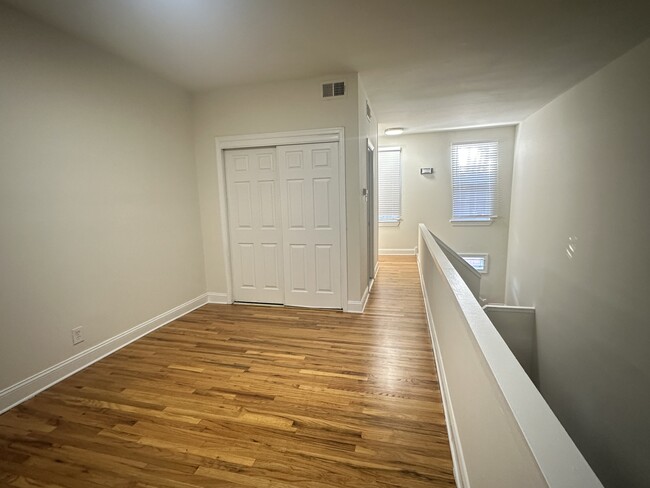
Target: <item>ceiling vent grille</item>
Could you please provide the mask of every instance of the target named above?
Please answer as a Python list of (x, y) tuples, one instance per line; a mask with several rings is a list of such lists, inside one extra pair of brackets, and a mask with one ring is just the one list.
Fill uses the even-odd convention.
[(341, 81), (342, 82), (330, 82), (322, 84), (322, 98), (327, 98), (340, 97), (345, 95), (346, 91), (345, 82)]

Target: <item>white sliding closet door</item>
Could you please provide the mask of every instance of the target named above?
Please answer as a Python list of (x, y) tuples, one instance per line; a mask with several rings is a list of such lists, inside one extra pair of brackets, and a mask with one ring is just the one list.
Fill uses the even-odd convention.
[(277, 147), (281, 189), (280, 193), (282, 213), (284, 264), (284, 303), (288, 305), (312, 307), (341, 308), (341, 271), (339, 177), (338, 143), (322, 143), (284, 146)]
[(243, 149), (225, 151), (225, 159), (227, 190), (227, 199), (233, 284), (233, 296), (235, 301), (270, 303), (284, 304), (282, 233), (276, 148)]

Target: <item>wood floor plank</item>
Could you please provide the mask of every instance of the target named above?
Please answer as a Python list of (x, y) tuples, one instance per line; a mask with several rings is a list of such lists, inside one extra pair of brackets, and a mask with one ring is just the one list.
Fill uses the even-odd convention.
[(455, 487), (443, 409), (414, 257), (382, 258), (380, 270), (364, 314), (346, 314), (339, 311), (236, 305), (206, 305), (144, 337), (0, 416), (0, 487), (209, 487), (218, 486), (283, 488), (382, 487)]

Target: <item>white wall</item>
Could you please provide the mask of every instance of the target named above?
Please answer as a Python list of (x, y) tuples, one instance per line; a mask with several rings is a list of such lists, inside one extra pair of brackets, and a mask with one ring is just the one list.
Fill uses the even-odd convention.
[[(208, 291), (218, 293), (226, 293), (226, 265), (222, 243), (215, 141), (217, 136), (240, 135), (336, 127), (344, 127), (345, 131), (348, 261), (348, 299), (358, 301), (365, 287), (360, 280), (360, 240), (359, 223), (361, 208), (359, 163), (358, 76), (354, 73), (334, 76), (223, 88), (197, 94), (194, 98), (195, 151), (197, 164), (207, 282)], [(322, 100), (321, 95), (321, 83), (335, 80), (346, 81), (347, 95), (339, 99)]]
[[(379, 250), (412, 249), (417, 245), (418, 224), (423, 223), (437, 236), (458, 253), (489, 253), (489, 273), (482, 276), (481, 296), (494, 303), (504, 303), (506, 263), (515, 127), (504, 127), (414, 134), (395, 137), (380, 136), (380, 146), (400, 146), (402, 150), (402, 210), (403, 220), (398, 227), (380, 226), (379, 231)], [(489, 226), (459, 226), (450, 224), (452, 206), (450, 149), (452, 143), (493, 140), (499, 141), (500, 203), (499, 218)], [(434, 176), (419, 175), (420, 167), (434, 167)]]
[(537, 307), (537, 342), (541, 391), (604, 484), (611, 487), (650, 487), (650, 352), (650, 320), (648, 316), (650, 257), (650, 41), (645, 42), (542, 108), (521, 125), (517, 144), (507, 282), (507, 302)]
[[(185, 92), (101, 51), (0, 5), (0, 354), (0, 390), (205, 292), (205, 285), (191, 131), (190, 99)], [(71, 343), (71, 328), (83, 325), (86, 341), (73, 347)]]
[[(360, 201), (359, 226), (359, 240), (360, 246), (359, 271), (362, 291), (367, 286), (369, 278), (374, 272), (378, 256), (378, 226), (376, 217), (369, 228), (367, 216), (369, 202), (374, 204), (376, 214), (377, 204), (377, 179), (378, 131), (377, 120), (373, 113), (370, 121), (366, 114), (366, 103), (368, 97), (361, 80), (359, 80), (358, 110), (359, 132), (359, 175), (360, 187), (367, 189), (373, 187), (374, 202), (370, 202), (363, 197)], [(367, 154), (368, 140), (374, 148), (373, 165), (373, 181), (368, 181)], [(367, 245), (369, 232), (374, 233), (373, 249), (370, 251), (372, 255), (372, 269), (368, 269), (368, 256), (369, 250)]]

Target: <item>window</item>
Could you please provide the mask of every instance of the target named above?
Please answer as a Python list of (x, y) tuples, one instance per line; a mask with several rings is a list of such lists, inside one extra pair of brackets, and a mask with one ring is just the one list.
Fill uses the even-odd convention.
[(489, 223), (497, 216), (498, 153), (498, 142), (493, 141), (489, 142), (467, 143), (452, 144), (451, 151), (452, 179), (452, 222)]
[(471, 254), (461, 253), (460, 256), (471, 266), (477, 271), (482, 274), (488, 274), (488, 254), (481, 253), (479, 254)]
[(401, 219), (401, 148), (397, 147), (385, 147), (379, 148), (378, 157), (378, 194), (379, 206), (378, 219), (380, 224), (389, 225), (398, 225)]

